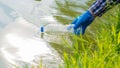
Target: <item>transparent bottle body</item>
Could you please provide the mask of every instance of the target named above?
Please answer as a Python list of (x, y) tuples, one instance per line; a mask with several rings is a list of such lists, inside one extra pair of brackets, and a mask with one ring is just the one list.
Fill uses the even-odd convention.
[[(73, 33), (73, 26), (75, 25), (70, 25), (56, 24), (46, 24), (48, 25), (44, 25), (39, 27), (39, 31), (37, 32), (37, 36), (41, 37), (42, 38), (45, 36), (49, 36), (47, 35), (51, 36), (50, 35), (56, 36), (55, 35), (61, 36), (60, 35), (70, 34)], [(69, 28), (68, 29), (68, 27), (69, 27)]]
[[(47, 24), (49, 25), (41, 26), (40, 28), (40, 32), (50, 33), (48, 32), (53, 33), (72, 33), (73, 31), (73, 27), (72, 29), (73, 26), (72, 25), (68, 25), (56, 24)], [(43, 31), (41, 31), (41, 27), (43, 27)], [(68, 27), (71, 26), (71, 28), (69, 30)]]

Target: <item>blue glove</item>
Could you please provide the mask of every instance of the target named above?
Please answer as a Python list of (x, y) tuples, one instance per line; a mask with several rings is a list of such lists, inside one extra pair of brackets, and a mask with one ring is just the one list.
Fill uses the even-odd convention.
[[(73, 32), (77, 35), (82, 34), (82, 36), (85, 32), (85, 28), (86, 30), (87, 26), (91, 24), (95, 18), (90, 12), (91, 11), (86, 11), (86, 12), (76, 18), (71, 24), (74, 24), (73, 30), (75, 30)], [(68, 30), (69, 30), (71, 26), (68, 26)]]

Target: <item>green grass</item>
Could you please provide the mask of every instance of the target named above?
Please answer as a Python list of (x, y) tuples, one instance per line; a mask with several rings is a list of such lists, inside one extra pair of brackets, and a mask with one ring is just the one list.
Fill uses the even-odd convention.
[(110, 15), (105, 14), (103, 17), (105, 21), (100, 21), (98, 22), (102, 24), (99, 24), (100, 29), (96, 30), (96, 34), (93, 38), (95, 39), (89, 39), (89, 35), (88, 37), (86, 36), (82, 36), (78, 37), (74, 36), (73, 39), (74, 39), (74, 43), (72, 48), (73, 54), (68, 54), (65, 52), (64, 51), (64, 56), (65, 68), (119, 68), (120, 66), (120, 12), (119, 12), (120, 10), (117, 6), (116, 9), (112, 9), (108, 14)]

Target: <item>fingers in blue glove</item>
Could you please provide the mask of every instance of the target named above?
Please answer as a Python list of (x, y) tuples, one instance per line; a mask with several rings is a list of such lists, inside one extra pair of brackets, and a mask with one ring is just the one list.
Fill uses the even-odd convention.
[(77, 35), (80, 35), (81, 31), (81, 28), (80, 27), (76, 29), (74, 29), (74, 33)]
[(74, 33), (78, 35), (80, 34), (84, 34), (87, 27), (87, 26), (91, 24), (94, 19), (94, 18), (90, 12), (88, 11), (87, 11), (81, 15), (75, 19), (76, 20), (72, 22), (75, 24), (74, 29)]
[(80, 26), (79, 28), (75, 29), (74, 28), (74, 32), (76, 35), (80, 35), (80, 34), (84, 35), (85, 31), (87, 27), (88, 26)]
[(83, 26), (82, 29), (82, 35), (84, 35), (85, 31), (87, 27), (88, 26)]

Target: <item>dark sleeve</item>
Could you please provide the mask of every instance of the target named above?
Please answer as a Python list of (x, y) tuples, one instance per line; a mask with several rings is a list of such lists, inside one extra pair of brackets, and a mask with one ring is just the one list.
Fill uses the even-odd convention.
[(95, 16), (99, 16), (100, 17), (110, 9), (117, 5), (119, 2), (120, 4), (120, 0), (96, 0), (96, 3), (95, 1), (89, 9)]
[(118, 0), (118, 3), (120, 3), (120, 0)]

